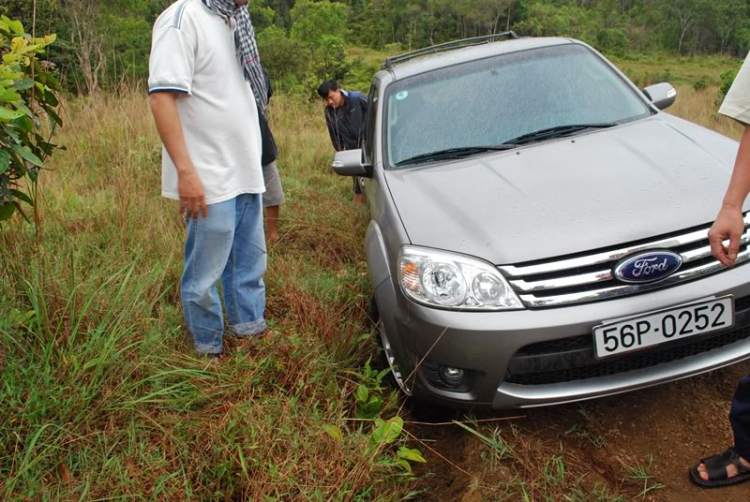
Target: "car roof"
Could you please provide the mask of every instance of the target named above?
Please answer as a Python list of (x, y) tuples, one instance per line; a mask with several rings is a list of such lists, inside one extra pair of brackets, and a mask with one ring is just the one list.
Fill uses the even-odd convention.
[(582, 44), (578, 41), (566, 38), (542, 37), (538, 38), (525, 38), (472, 45), (426, 55), (395, 64), (383, 71), (389, 74), (391, 78), (386, 80), (398, 80), (419, 74), (462, 63), (490, 57), (533, 49), (570, 44)]

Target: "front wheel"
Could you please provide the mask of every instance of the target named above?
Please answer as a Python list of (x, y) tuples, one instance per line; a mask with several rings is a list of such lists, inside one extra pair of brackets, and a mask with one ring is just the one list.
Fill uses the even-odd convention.
[(392, 347), (380, 315), (374, 297), (371, 302), (371, 316), (378, 334), (378, 344), (385, 363), (390, 369), (391, 377), (401, 391), (407, 398), (406, 402), (411, 416), (417, 420), (431, 423), (451, 420), (455, 415), (455, 411), (440, 405), (424, 401), (412, 395), (416, 374), (403, 374), (396, 360), (395, 353)]
[(391, 376), (401, 391), (407, 396), (411, 396), (413, 389), (413, 380), (415, 376), (404, 375), (400, 369), (396, 360), (395, 353), (390, 342), (383, 323), (374, 296), (370, 303), (370, 314), (378, 336), (378, 344), (385, 363), (390, 369)]

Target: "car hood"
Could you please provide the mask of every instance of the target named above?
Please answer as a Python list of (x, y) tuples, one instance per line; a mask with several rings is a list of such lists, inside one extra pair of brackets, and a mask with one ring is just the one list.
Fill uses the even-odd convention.
[(708, 223), (715, 218), (730, 177), (737, 150), (737, 142), (665, 113), (660, 113), (650, 118), (604, 130), (528, 146), (518, 150), (489, 154), (441, 164), (386, 171), (385, 176), (399, 214), (412, 244), (453, 251), (483, 258), (497, 264), (514, 264), (566, 255), (630, 242)]

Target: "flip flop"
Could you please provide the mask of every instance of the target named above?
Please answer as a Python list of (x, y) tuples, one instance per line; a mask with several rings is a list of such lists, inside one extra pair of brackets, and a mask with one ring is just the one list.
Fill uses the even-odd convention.
[[(750, 470), (741, 463), (739, 454), (732, 447), (721, 454), (702, 459), (700, 463), (690, 469), (689, 474), (690, 480), (695, 484), (705, 488), (720, 488), (735, 485), (750, 480)], [(729, 478), (726, 469), (729, 464), (734, 464), (738, 472), (736, 476)], [(704, 464), (709, 476), (709, 480), (702, 479), (698, 471), (700, 464)]]

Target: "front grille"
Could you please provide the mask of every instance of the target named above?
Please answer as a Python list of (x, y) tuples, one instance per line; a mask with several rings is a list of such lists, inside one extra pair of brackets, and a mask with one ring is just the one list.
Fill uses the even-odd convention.
[(651, 367), (704, 353), (750, 337), (750, 297), (735, 299), (736, 326), (732, 331), (692, 338), (655, 347), (642, 352), (614, 356), (610, 359), (596, 360), (592, 334), (588, 334), (527, 345), (516, 352), (510, 362), (506, 382), (524, 385), (541, 385), (559, 383), (613, 375)]
[[(512, 266), (499, 266), (513, 288), (527, 308), (548, 308), (572, 305), (604, 300), (651, 291), (694, 280), (723, 271), (725, 267), (712, 257), (707, 234), (710, 226), (706, 225), (679, 232), (632, 243), (624, 247), (605, 249), (590, 253), (548, 261)], [(629, 255), (650, 250), (668, 250), (682, 255), (683, 264), (678, 271), (661, 282), (640, 284), (629, 284), (619, 281), (614, 275), (613, 270), (618, 262)], [(738, 265), (750, 260), (750, 230), (750, 216), (745, 215), (745, 232), (741, 239), (741, 246), (737, 261)]]
[(750, 327), (747, 326), (721, 335), (710, 337), (687, 345), (677, 346), (667, 346), (660, 350), (616, 358), (611, 361), (604, 361), (586, 366), (563, 369), (549, 372), (540, 372), (524, 374), (509, 374), (505, 381), (511, 383), (525, 385), (542, 385), (559, 383), (613, 375), (641, 369), (650, 368), (660, 364), (667, 363), (704, 353), (749, 338), (750, 334)]

